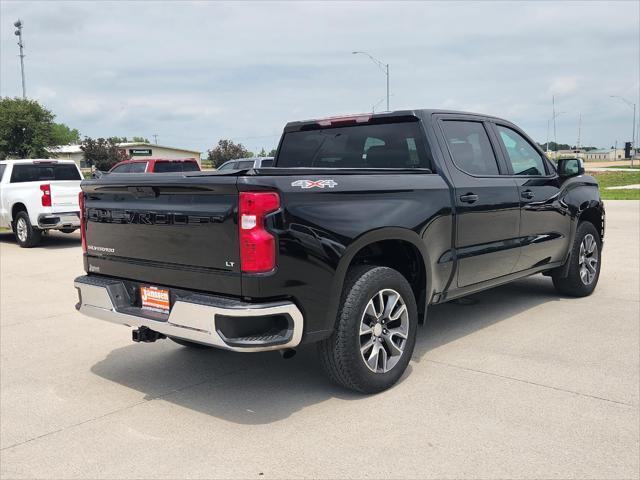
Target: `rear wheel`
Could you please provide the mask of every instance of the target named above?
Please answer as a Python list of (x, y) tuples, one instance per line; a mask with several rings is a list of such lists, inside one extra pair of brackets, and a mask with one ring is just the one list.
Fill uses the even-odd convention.
[(28, 215), (26, 211), (18, 212), (14, 221), (14, 231), (17, 242), (21, 247), (26, 248), (34, 247), (41, 241), (42, 231), (32, 226)]
[(583, 222), (578, 225), (569, 260), (570, 263), (567, 276), (565, 277), (553, 276), (552, 278), (554, 285), (559, 292), (568, 295), (578, 297), (588, 296), (595, 290), (599, 277), (601, 262), (601, 242), (599, 234), (593, 224), (589, 222)]
[(174, 342), (182, 346), (195, 349), (209, 349), (213, 348), (213, 347), (206, 345), (174, 337), (169, 336), (168, 338), (172, 340)]
[(351, 389), (364, 393), (376, 393), (389, 388), (397, 382), (404, 372), (410, 360), (414, 348), (417, 328), (417, 309), (412, 289), (406, 279), (397, 271), (387, 267), (371, 266), (361, 266), (353, 269), (348, 275), (335, 329), (331, 337), (319, 343), (318, 348), (322, 365), (330, 378), (337, 383)]

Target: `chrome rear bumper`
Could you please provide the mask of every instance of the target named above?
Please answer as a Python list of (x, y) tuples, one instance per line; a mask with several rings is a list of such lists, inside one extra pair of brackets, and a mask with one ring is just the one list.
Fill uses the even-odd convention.
[[(149, 312), (134, 306), (124, 281), (96, 276), (83, 276), (75, 279), (74, 285), (78, 291), (79, 301), (76, 305), (76, 309), (87, 316), (132, 327), (146, 327), (161, 334), (233, 351), (244, 352), (254, 352), (295, 348), (301, 342), (303, 327), (303, 317), (296, 305), (290, 302), (274, 302), (262, 304), (252, 304), (224, 298), (195, 293), (183, 295), (177, 298), (168, 315)], [(277, 334), (254, 334), (244, 337), (228, 338), (216, 324), (217, 318), (222, 325), (224, 319), (227, 324), (235, 318), (243, 321), (279, 317), (288, 321), (288, 327)]]
[(80, 221), (79, 212), (67, 212), (61, 213), (42, 214), (38, 216), (38, 228), (43, 229), (77, 228), (80, 228)]

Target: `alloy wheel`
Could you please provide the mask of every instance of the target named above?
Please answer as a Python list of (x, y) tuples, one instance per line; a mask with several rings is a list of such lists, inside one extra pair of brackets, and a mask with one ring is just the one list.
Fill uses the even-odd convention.
[(580, 278), (584, 285), (589, 285), (594, 281), (597, 272), (598, 256), (598, 248), (596, 240), (592, 234), (587, 234), (583, 239), (580, 246), (579, 256)]
[(17, 220), (16, 225), (16, 231), (18, 238), (21, 242), (26, 242), (28, 235), (28, 229), (27, 224), (25, 219), (21, 217)]
[(403, 355), (409, 332), (409, 317), (407, 307), (402, 297), (397, 291), (390, 289), (383, 289), (376, 293), (369, 301), (361, 318), (359, 335), (361, 357), (367, 367), (375, 373), (385, 373), (393, 369)]

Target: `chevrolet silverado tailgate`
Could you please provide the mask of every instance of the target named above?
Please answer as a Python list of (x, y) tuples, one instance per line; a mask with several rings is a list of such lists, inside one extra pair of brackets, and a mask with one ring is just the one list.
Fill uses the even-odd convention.
[(87, 272), (140, 281), (152, 285), (176, 287), (234, 295), (241, 295), (238, 236), (236, 215), (238, 199), (236, 176), (210, 175), (191, 176), (178, 174), (109, 174), (96, 181), (85, 181), (82, 185), (85, 196), (87, 254), (85, 258)]
[(68, 181), (54, 181), (50, 183), (52, 202), (52, 212), (76, 212), (79, 210), (78, 201), (78, 195), (80, 191), (80, 180), (70, 180)]

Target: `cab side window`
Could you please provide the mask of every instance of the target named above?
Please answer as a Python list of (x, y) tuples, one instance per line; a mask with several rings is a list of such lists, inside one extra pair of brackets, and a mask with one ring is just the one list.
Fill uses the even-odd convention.
[(511, 165), (515, 175), (534, 176), (542, 176), (547, 174), (544, 165), (544, 161), (541, 154), (521, 135), (513, 129), (500, 125), (496, 125), (496, 129), (499, 137), (507, 153), (507, 158)]
[(477, 121), (445, 120), (442, 124), (445, 137), (454, 162), (458, 168), (467, 173), (480, 176), (491, 175), (498, 175), (499, 171), (497, 161), (487, 133), (483, 124)]
[(111, 172), (112, 173), (129, 173), (131, 168), (130, 165), (132, 164), (124, 164), (114, 168)]

